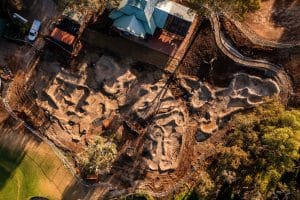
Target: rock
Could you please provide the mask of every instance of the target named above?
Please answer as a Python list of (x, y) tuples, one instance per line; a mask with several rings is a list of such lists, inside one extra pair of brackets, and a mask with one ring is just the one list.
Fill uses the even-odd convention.
[(124, 127), (122, 126), (120, 126), (117, 130), (115, 134), (115, 138), (117, 142), (122, 142)]
[(85, 135), (86, 134), (86, 130), (85, 129), (81, 131), (80, 134), (81, 135)]

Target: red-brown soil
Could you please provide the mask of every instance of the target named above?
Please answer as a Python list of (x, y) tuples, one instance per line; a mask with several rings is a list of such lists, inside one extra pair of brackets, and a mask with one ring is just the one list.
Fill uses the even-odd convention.
[(300, 16), (300, 2), (297, 0), (266, 0), (261, 2), (261, 9), (253, 13), (249, 13), (245, 18), (243, 22), (244, 26), (255, 32), (258, 37), (272, 41), (276, 41), (284, 43), (300, 43), (300, 36), (299, 32), (300, 28), (300, 24), (299, 20)]

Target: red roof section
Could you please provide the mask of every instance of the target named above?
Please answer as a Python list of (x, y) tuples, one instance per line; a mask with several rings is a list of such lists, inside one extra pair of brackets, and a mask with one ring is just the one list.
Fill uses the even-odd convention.
[(54, 28), (54, 29), (51, 34), (51, 37), (57, 40), (65, 43), (71, 46), (73, 45), (71, 44), (73, 44), (75, 40), (75, 36), (64, 31), (58, 28)]

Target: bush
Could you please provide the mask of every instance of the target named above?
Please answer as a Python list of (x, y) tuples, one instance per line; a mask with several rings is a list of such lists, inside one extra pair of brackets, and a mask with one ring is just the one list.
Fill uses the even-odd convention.
[(88, 145), (88, 147), (84, 149), (84, 151), (77, 155), (77, 159), (80, 166), (85, 172), (98, 174), (99, 173), (104, 174), (109, 172), (111, 168), (112, 164), (112, 163), (115, 159), (117, 153), (116, 146), (115, 144), (108, 141), (104, 138), (100, 136), (96, 137), (92, 143)]
[(203, 6), (201, 5), (205, 4), (209, 6), (211, 8), (217, 11), (222, 10), (227, 12), (231, 12), (232, 14), (236, 14), (240, 16), (244, 16), (246, 13), (254, 11), (259, 9), (260, 7), (260, 0), (187, 0), (188, 4), (193, 8), (201, 12)]

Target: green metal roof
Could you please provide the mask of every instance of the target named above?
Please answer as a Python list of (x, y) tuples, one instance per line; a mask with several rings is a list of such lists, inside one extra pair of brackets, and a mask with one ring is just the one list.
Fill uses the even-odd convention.
[(144, 38), (146, 34), (146, 32), (143, 25), (140, 20), (138, 20), (134, 15), (126, 16), (128, 15), (123, 15), (123, 16), (115, 20), (113, 24), (115, 27), (123, 31), (129, 32), (129, 33), (138, 37), (140, 37)]
[[(152, 35), (153, 35), (157, 26), (156, 27), (155, 21), (152, 15), (153, 15), (154, 9), (157, 2), (157, 0), (123, 0), (120, 5), (120, 7), (116, 10), (112, 11), (109, 16), (109, 17), (115, 21), (114, 24), (115, 27), (122, 30), (127, 30), (126, 25), (130, 25), (132, 26), (127, 28), (131, 29), (131, 33), (132, 35), (132, 31), (139, 33), (146, 33)], [(134, 19), (131, 17), (135, 15)], [(131, 21), (131, 23), (129, 23), (129, 18)], [(116, 27), (115, 24), (119, 24)], [(134, 27), (136, 24), (138, 27)], [(125, 24), (120, 24), (122, 23), (127, 23)], [(122, 27), (122, 29), (120, 28), (118, 27)]]
[[(115, 21), (114, 25), (118, 24), (117, 28), (125, 31), (129, 29), (133, 32), (139, 33), (141, 35), (145, 33), (153, 35), (157, 27), (158, 28), (164, 28), (168, 15), (172, 15), (187, 21), (193, 21), (195, 14), (194, 12), (189, 12), (189, 8), (174, 2), (170, 0), (165, 0), (161, 1), (157, 0), (122, 0), (118, 9), (111, 12), (109, 17)], [(126, 28), (126, 25), (132, 26)]]

